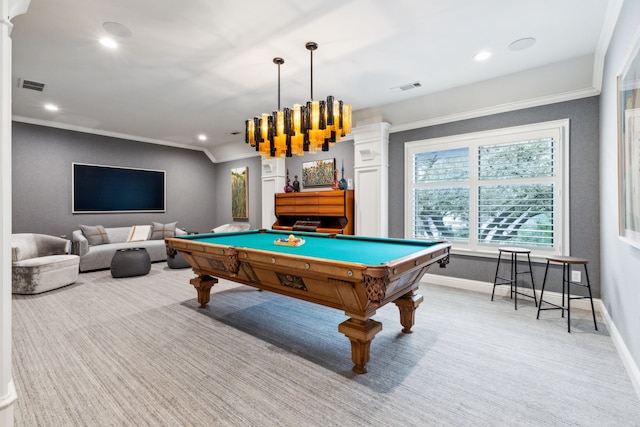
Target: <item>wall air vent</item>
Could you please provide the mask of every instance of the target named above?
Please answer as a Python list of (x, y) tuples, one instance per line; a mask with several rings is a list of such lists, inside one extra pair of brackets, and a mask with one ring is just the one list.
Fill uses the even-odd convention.
[(18, 85), (20, 88), (34, 90), (39, 92), (43, 92), (45, 88), (45, 83), (42, 83), (31, 80), (24, 79), (20, 79), (19, 81), (19, 85)]
[(401, 92), (421, 87), (421, 83), (419, 82), (414, 82), (412, 83), (411, 83), (391, 88), (392, 91), (397, 92)]

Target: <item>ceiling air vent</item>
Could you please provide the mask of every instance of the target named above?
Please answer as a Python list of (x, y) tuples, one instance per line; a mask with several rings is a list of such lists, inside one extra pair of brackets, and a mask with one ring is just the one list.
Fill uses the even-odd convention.
[(421, 87), (421, 83), (419, 82), (414, 82), (412, 83), (411, 83), (391, 88), (391, 90), (397, 92), (401, 92)]
[(45, 87), (45, 84), (31, 80), (24, 79), (20, 79), (19, 82), (19, 88), (34, 90), (39, 92), (43, 92)]

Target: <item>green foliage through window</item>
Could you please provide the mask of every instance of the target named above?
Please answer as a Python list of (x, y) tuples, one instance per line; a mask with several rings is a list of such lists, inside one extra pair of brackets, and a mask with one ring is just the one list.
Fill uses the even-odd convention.
[(507, 244), (531, 247), (553, 248), (555, 243), (554, 209), (557, 202), (554, 181), (557, 177), (556, 157), (557, 143), (553, 138), (549, 137), (512, 142), (500, 143), (486, 142), (431, 151), (425, 150), (412, 154), (412, 237), (426, 239), (445, 239), (455, 242), (468, 242), (472, 240), (477, 244), (502, 245)]

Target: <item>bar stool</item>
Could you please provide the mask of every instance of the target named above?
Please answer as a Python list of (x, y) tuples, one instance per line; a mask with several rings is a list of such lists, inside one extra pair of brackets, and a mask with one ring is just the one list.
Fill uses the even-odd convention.
[[(513, 298), (515, 294), (515, 308), (517, 311), (517, 296), (520, 295), (533, 298), (536, 306), (538, 306), (537, 302), (530, 258), (530, 250), (525, 248), (517, 247), (499, 247), (499, 255), (494, 282), (491, 301), (493, 301), (496, 286), (505, 285), (510, 285), (510, 297)], [(518, 291), (518, 284), (517, 286), (518, 275), (526, 274), (528, 273), (531, 278), (531, 286), (533, 293), (533, 295), (526, 294)], [(498, 275), (501, 259), (503, 252), (509, 254), (511, 262), (510, 277), (502, 277)], [(517, 266), (518, 262), (517, 255), (526, 255), (529, 267), (529, 270), (525, 271), (518, 271)], [(501, 283), (497, 281), (501, 279)]]
[[(540, 299), (540, 306), (538, 307), (537, 320), (541, 310), (554, 310), (558, 309), (562, 310), (562, 318), (567, 310), (568, 332), (570, 332), (570, 301), (576, 299), (590, 299), (591, 307), (595, 330), (597, 330), (597, 325), (590, 284), (587, 268), (588, 260), (583, 258), (568, 256), (548, 256), (547, 261)], [(562, 306), (543, 300), (543, 297), (549, 265), (552, 262), (562, 264), (563, 268), (562, 297)], [(571, 280), (571, 265), (583, 265), (587, 284), (579, 282), (575, 282)], [(572, 284), (578, 286), (587, 287), (589, 296), (571, 296), (570, 287)], [(552, 307), (542, 308), (542, 302), (554, 306)], [(565, 304), (565, 292), (566, 294), (566, 307)]]

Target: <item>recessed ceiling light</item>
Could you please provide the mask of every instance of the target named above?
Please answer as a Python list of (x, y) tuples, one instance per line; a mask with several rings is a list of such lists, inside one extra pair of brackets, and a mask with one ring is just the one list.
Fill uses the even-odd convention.
[(486, 51), (481, 51), (474, 56), (474, 60), (478, 61), (482, 61), (486, 60), (492, 56), (492, 53), (489, 51), (484, 50)]
[(114, 49), (118, 47), (118, 44), (112, 38), (106, 37), (104, 37), (99, 40), (99, 41), (102, 45), (108, 48)]
[(512, 51), (518, 51), (526, 49), (534, 45), (537, 39), (530, 37), (526, 38), (523, 38), (515, 41), (510, 44), (508, 48)]
[(44, 105), (44, 108), (49, 111), (58, 111), (59, 109), (59, 107), (54, 104), (48, 103)]
[(207, 136), (203, 134), (199, 134), (198, 136), (198, 140), (202, 141), (206, 141), (207, 140)]

